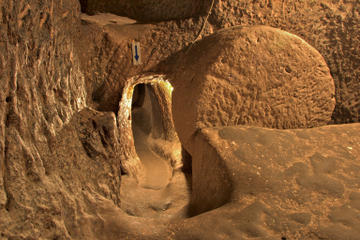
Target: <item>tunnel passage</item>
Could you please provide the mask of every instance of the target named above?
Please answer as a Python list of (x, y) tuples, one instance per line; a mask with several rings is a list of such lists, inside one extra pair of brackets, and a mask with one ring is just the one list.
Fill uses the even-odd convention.
[(129, 175), (139, 179), (144, 171), (142, 164), (136, 151), (134, 133), (137, 139), (141, 139), (137, 142), (138, 146), (142, 142), (146, 141), (146, 145), (154, 152), (161, 156), (169, 162), (172, 168), (176, 169), (182, 166), (181, 153), (181, 145), (176, 132), (172, 118), (171, 104), (172, 92), (172, 88), (171, 84), (160, 76), (156, 75), (139, 76), (129, 79), (124, 87), (123, 93), (119, 105), (119, 110), (117, 119), (118, 125), (121, 130), (120, 140), (122, 144), (121, 154), (122, 170)]
[(122, 97), (119, 106), (119, 110), (117, 118), (118, 125), (121, 130), (120, 140), (123, 148), (119, 150), (122, 156), (121, 162), (123, 172), (140, 180), (146, 173), (144, 168), (147, 162), (141, 160), (140, 154), (145, 158), (149, 156), (151, 152), (155, 154), (169, 165), (171, 171), (181, 169), (183, 165), (183, 159), (183, 152), (181, 143), (175, 130), (174, 123), (172, 117), (172, 94), (173, 88), (170, 83), (162, 78), (162, 75), (147, 75), (136, 77), (129, 79), (123, 91)]
[(118, 124), (121, 132), (120, 136), (122, 144), (122, 168), (127, 174), (122, 176), (121, 191), (121, 208), (130, 215), (141, 217), (149, 217), (182, 218), (186, 216), (186, 207), (190, 201), (191, 172), (184, 173), (182, 170), (183, 165), (188, 166), (182, 161), (191, 161), (191, 157), (184, 155), (182, 147), (176, 132), (172, 118), (171, 98), (173, 89), (170, 83), (159, 76), (140, 76), (129, 80), (124, 88), (122, 98), (119, 106), (118, 119)]
[[(182, 218), (191, 217), (203, 212), (219, 207), (227, 202), (228, 196), (226, 187), (221, 180), (216, 185), (207, 179), (223, 180), (223, 175), (217, 173), (227, 169), (221, 165), (222, 160), (205, 139), (197, 138), (195, 147), (197, 151), (190, 153), (183, 148), (175, 129), (172, 111), (180, 111), (172, 106), (172, 85), (166, 80), (164, 75), (144, 75), (130, 78), (124, 88), (122, 98), (119, 106), (118, 123), (121, 130), (121, 139), (124, 155), (122, 166), (127, 174), (122, 177), (121, 194), (121, 208), (131, 215), (141, 217), (151, 217)], [(216, 191), (222, 188), (226, 191)], [(180, 168), (182, 171), (173, 171)], [(204, 188), (211, 191), (203, 191)], [(139, 179), (136, 183), (134, 178)], [(205, 205), (200, 202), (205, 201)]]
[[(171, 147), (177, 147), (166, 141), (165, 135), (165, 131), (162, 119), (162, 115), (159, 103), (156, 97), (154, 88), (149, 84), (139, 84), (134, 87), (131, 113), (132, 119), (132, 130), (136, 152), (143, 166), (144, 166), (145, 174), (142, 184), (143, 188), (160, 189), (169, 184), (172, 176), (172, 169), (171, 162), (166, 161), (166, 158), (159, 148), (167, 149), (170, 151), (176, 151), (176, 149), (171, 149)], [(159, 141), (162, 143), (157, 143)]]

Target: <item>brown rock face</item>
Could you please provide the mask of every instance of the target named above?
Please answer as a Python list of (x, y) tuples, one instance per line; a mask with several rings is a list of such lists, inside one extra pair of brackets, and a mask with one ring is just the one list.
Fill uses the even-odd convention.
[(360, 232), (359, 225), (360, 175), (360, 138), (359, 134), (360, 124), (326, 126), (309, 129), (269, 129), (247, 126), (236, 126), (202, 129), (195, 137), (196, 150), (193, 155), (193, 188), (191, 204), (195, 213), (213, 210), (184, 221), (181, 230), (176, 232), (175, 239), (309, 239), (358, 239)]
[(180, 138), (186, 146), (190, 147), (190, 140), (196, 129), (213, 126), (246, 125), (251, 125), (275, 128), (305, 128), (326, 125), (331, 119), (331, 115), (335, 105), (334, 92), (334, 84), (328, 68), (323, 58), (318, 52), (299, 37), (274, 28), (262, 26), (230, 28), (220, 31), (206, 38), (195, 45), (178, 60), (173, 63), (176, 68), (171, 76), (174, 83), (173, 109), (175, 122)]
[(200, 0), (202, 1), (182, 0), (142, 0), (138, 1), (128, 0), (112, 0), (108, 1), (94, 0), (82, 0), (82, 11), (89, 14), (93, 14), (101, 12), (108, 12), (123, 16), (126, 16), (143, 22), (166, 21), (164, 20), (183, 19), (206, 14), (206, 10), (210, 4), (208, 1)]
[(338, 1), (327, 0), (321, 1), (312, 1), (294, 0), (290, 1), (270, 0), (260, 0), (256, 1), (244, 0), (235, 1), (229, 0), (221, 0), (216, 1), (211, 15), (209, 19), (210, 25), (217, 29), (225, 28), (237, 25), (255, 25), (262, 24), (282, 29), (289, 32), (300, 36), (321, 53), (325, 59), (329, 67), (335, 82), (336, 92), (336, 106), (332, 118), (335, 123), (343, 123), (356, 122), (360, 121), (360, 47), (360, 2), (355, 0), (349, 1), (342, 0)]
[[(190, 19), (180, 22), (172, 21), (154, 24), (140, 24), (133, 20), (124, 17), (120, 17), (113, 14), (99, 14), (92, 16), (82, 14), (81, 19), (84, 24), (81, 26), (81, 30), (75, 43), (85, 81), (87, 93), (87, 102), (89, 106), (101, 111), (110, 111), (117, 112), (123, 89), (127, 81), (132, 77), (151, 70), (161, 61), (165, 59), (175, 52), (179, 51), (190, 42), (194, 39), (201, 26), (202, 21)], [(134, 66), (132, 60), (131, 44), (134, 40), (138, 41), (141, 45), (142, 64)]]
[[(0, 239), (179, 239), (358, 239), (360, 206), (360, 150), (359, 124), (290, 130), (267, 129), (250, 126), (230, 126), (201, 129), (194, 138), (191, 156), (184, 151), (189, 163), (193, 159), (192, 178), (187, 179), (179, 172), (174, 173), (172, 182), (160, 191), (154, 191), (171, 177), (173, 168), (181, 167), (181, 150), (172, 127), (170, 100), (159, 80), (131, 82), (134, 76), (156, 76), (151, 72), (161, 62), (193, 41), (201, 28), (210, 1), (150, 1), (111, 0), (107, 1), (81, 0), (83, 12), (94, 13), (104, 11), (129, 16), (144, 24), (107, 13), (90, 16), (81, 15), (79, 0), (0, 0)], [(175, 87), (177, 120), (183, 142), (200, 127), (224, 125), (243, 124), (281, 128), (318, 126), (327, 122), (333, 107), (333, 84), (326, 65), (315, 50), (294, 35), (267, 27), (247, 28), (222, 31), (196, 44), (173, 65)], [(335, 81), (337, 105), (333, 120), (340, 122), (351, 122), (359, 118), (359, 44), (360, 40), (359, 1), (332, 1), (218, 0), (201, 36), (208, 35), (218, 29), (239, 24), (248, 25), (264, 24), (283, 29), (301, 36), (324, 55)], [(144, 162), (146, 191), (130, 176), (121, 176), (120, 167), (131, 172), (131, 157), (134, 152), (150, 157)], [(132, 65), (131, 41), (141, 42), (143, 65)], [(164, 171), (159, 163), (154, 167), (155, 153), (164, 157), (168, 167), (161, 183), (154, 185)], [(190, 212), (193, 217), (185, 219), (189, 213), (187, 208), (189, 180), (193, 180)], [(142, 105), (140, 92), (132, 94), (143, 83), (147, 90)], [(177, 21), (158, 22), (170, 19)]]
[(80, 70), (78, 57), (74, 51), (73, 36), (75, 36), (79, 21), (78, 2), (70, 0), (58, 1), (14, 1), (0, 1), (0, 89), (0, 239), (57, 239), (83, 238), (85, 230), (79, 225), (79, 220), (93, 205), (92, 200), (94, 196), (110, 201), (113, 205), (119, 204), (120, 164), (117, 156), (116, 123), (114, 114), (96, 112), (92, 110), (83, 110), (86, 106), (86, 92), (84, 78)]

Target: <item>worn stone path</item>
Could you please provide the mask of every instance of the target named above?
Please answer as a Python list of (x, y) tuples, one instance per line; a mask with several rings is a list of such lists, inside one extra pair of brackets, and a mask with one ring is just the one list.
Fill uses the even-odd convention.
[(172, 175), (172, 170), (168, 162), (164, 159), (157, 155), (152, 152), (148, 144), (149, 136), (147, 133), (147, 115), (145, 109), (140, 108), (138, 111), (133, 114), (133, 132), (135, 144), (136, 151), (144, 167), (145, 171), (145, 175), (143, 179), (140, 179), (140, 185), (145, 188), (156, 189), (160, 189), (166, 187), (169, 183), (171, 179)]
[(150, 141), (149, 136), (151, 125), (147, 118), (149, 116), (144, 108), (139, 108), (134, 111), (132, 116), (133, 122), (133, 132), (136, 151), (144, 167), (145, 171), (144, 177), (139, 179), (139, 183), (136, 182), (134, 178), (127, 176), (122, 177), (121, 193), (122, 197), (121, 208), (128, 214), (133, 216), (151, 218), (162, 218), (166, 219), (181, 218), (186, 216), (186, 206), (190, 199), (190, 193), (188, 187), (187, 181), (183, 173), (180, 171), (174, 173), (169, 163), (152, 151), (149, 146), (148, 141)]

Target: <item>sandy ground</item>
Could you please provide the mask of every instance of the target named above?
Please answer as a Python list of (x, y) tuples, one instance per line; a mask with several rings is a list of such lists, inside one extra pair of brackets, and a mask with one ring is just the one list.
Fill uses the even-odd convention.
[(145, 170), (145, 175), (144, 179), (140, 179), (140, 185), (145, 188), (154, 189), (160, 189), (166, 187), (169, 183), (171, 179), (172, 175), (172, 170), (168, 162), (153, 153), (150, 149), (147, 143), (148, 137), (139, 127), (135, 126), (133, 129), (134, 135), (136, 139), (135, 142), (135, 147), (138, 155), (141, 160)]
[(163, 217), (167, 219), (185, 217), (186, 213), (186, 206), (190, 199), (190, 193), (185, 175), (180, 171), (173, 172), (170, 164), (151, 150), (148, 143), (151, 139), (148, 134), (146, 123), (144, 116), (144, 109), (139, 109), (133, 116), (133, 131), (135, 142), (136, 151), (145, 169), (145, 176), (139, 179), (139, 183), (136, 182), (135, 179), (128, 176), (123, 176), (121, 188), (122, 191), (121, 196), (122, 201), (121, 205), (124, 211), (130, 215), (142, 217), (149, 217), (154, 218)]

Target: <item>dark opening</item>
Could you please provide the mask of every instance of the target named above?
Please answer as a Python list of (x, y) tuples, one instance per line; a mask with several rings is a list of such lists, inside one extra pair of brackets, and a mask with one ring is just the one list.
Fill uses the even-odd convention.
[(144, 103), (145, 97), (145, 85), (143, 84), (138, 84), (135, 88), (133, 94), (132, 105), (132, 109), (139, 107), (142, 107)]
[(87, 0), (78, 0), (80, 1), (81, 11), (82, 13), (86, 13), (87, 5)]
[(183, 166), (181, 170), (185, 175), (187, 181), (188, 187), (191, 192), (192, 188), (192, 156), (182, 147), (182, 153)]
[(182, 153), (183, 165), (182, 170), (183, 172), (191, 174), (192, 170), (192, 158), (190, 154), (182, 147)]

